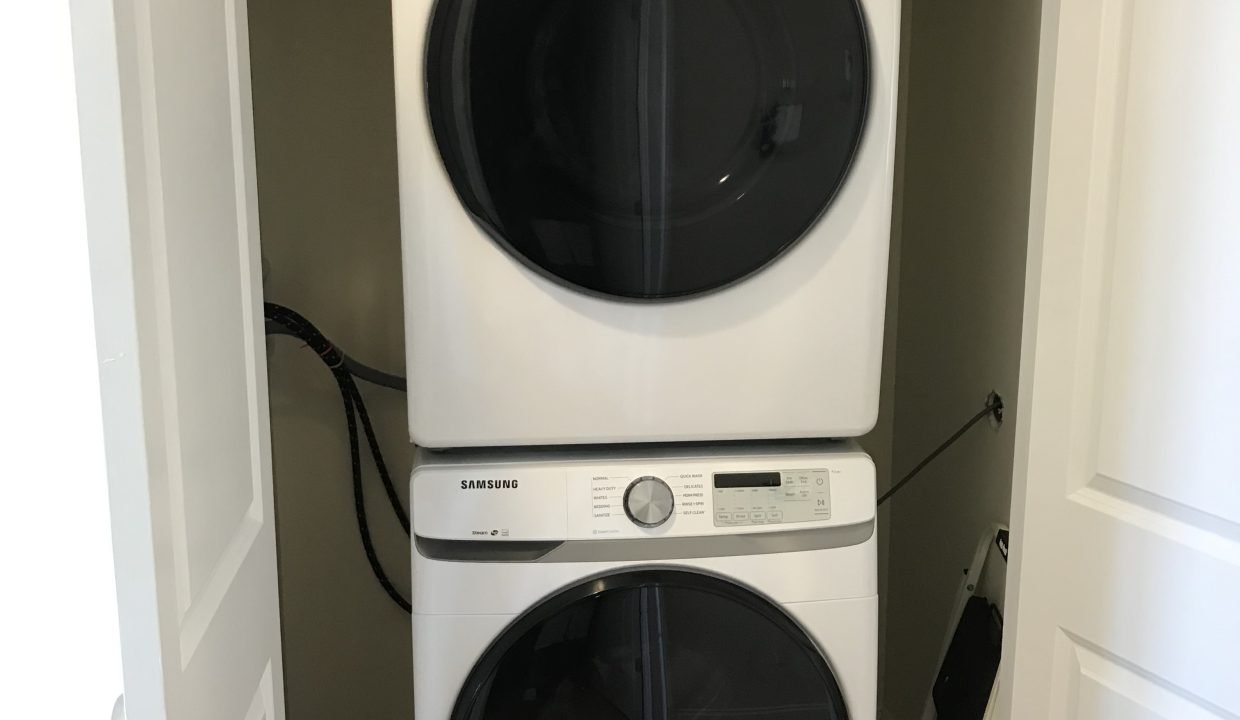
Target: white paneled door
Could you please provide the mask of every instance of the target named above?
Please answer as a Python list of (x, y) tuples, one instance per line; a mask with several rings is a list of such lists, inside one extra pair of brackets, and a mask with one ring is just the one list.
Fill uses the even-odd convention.
[(1006, 639), (1003, 690), (1015, 720), (1218, 720), (1240, 718), (1240, 0), (1046, 0), (1044, 18), (1024, 352), (1014, 528), (1013, 586), (1007, 595), (1018, 620)]
[(86, 195), (124, 665), (125, 712), (129, 720), (279, 720), (284, 718), (258, 232), (245, 0), (71, 0)]

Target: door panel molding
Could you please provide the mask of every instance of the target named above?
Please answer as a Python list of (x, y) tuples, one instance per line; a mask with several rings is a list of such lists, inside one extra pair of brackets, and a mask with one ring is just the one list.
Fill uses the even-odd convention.
[(1087, 486), (1068, 496), (1072, 501), (1096, 511), (1108, 514), (1119, 520), (1235, 565), (1240, 569), (1240, 526), (1224, 518), (1176, 502), (1127, 483), (1099, 474), (1090, 481)]
[(272, 667), (269, 661), (263, 672), (262, 676), (256, 689), (249, 708), (244, 716), (245, 720), (271, 720), (275, 719), (274, 700), (274, 694), (272, 678)]
[(1128, 720), (1235, 720), (1236, 716), (1188, 694), (1157, 676), (1061, 628), (1055, 639), (1060, 658), (1067, 660), (1059, 666), (1059, 672), (1068, 677), (1059, 679), (1063, 687), (1069, 688), (1060, 717), (1069, 720), (1112, 717)]

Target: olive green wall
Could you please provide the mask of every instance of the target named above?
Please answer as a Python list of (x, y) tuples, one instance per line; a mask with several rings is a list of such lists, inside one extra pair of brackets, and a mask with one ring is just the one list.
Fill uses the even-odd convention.
[(1020, 350), (1040, 12), (1039, 0), (905, 0), (906, 28), (901, 191), (897, 197), (898, 268), (894, 371), (887, 379), (893, 397), (890, 464), (897, 479), (983, 406), (989, 390), (998, 389), (1008, 404), (1008, 421), (999, 431), (980, 424), (893, 499), (883, 514), (887, 529), (882, 701), (888, 720), (918, 720), (931, 684), (959, 581), (980, 536), (992, 522), (1006, 522), (1009, 516), (1016, 391)]
[[(295, 308), (319, 326), (325, 335), (363, 362), (403, 375), (404, 361), (390, 7), (388, 0), (249, 0), (252, 77), (262, 246), (267, 267), (266, 298)], [(342, 402), (333, 380), (312, 351), (285, 336), (268, 342), (287, 716), (296, 720), (359, 718), (408, 718), (413, 715), (409, 618), (387, 598), (371, 575), (356, 530)], [(403, 394), (362, 385), (395, 481), (403, 491), (411, 462)], [(408, 590), (409, 543), (388, 509), (375, 470), (367, 460), (365, 485), (380, 556), (399, 586)]]

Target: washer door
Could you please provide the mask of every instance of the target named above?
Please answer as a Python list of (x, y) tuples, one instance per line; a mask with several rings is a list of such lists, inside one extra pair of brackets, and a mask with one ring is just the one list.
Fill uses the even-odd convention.
[(751, 591), (721, 579), (686, 571), (657, 570), (623, 573), (590, 581), (549, 599), (511, 625), (478, 661), (463, 687), (452, 716), (453, 720), (660, 720), (723, 718), (730, 720), (844, 720), (848, 717), (837, 681), (812, 640), (781, 609)]
[(467, 210), (504, 248), (544, 275), (595, 294), (642, 299), (674, 298), (716, 289), (756, 272), (796, 242), (820, 217), (843, 182), (862, 134), (868, 94), (867, 33), (857, 0), (439, 0), (433, 13), (427, 48), (427, 98), (433, 133), (450, 178)]

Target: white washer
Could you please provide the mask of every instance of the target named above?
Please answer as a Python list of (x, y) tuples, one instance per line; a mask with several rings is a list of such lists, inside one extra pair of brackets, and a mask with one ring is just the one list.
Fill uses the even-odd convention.
[(876, 419), (891, 204), (900, 0), (746, 0), (690, 3), (661, 0), (394, 0), (395, 64), (411, 435), (426, 448), (858, 436)]
[(869, 457), (852, 445), (800, 444), (742, 450), (714, 447), (628, 454), (619, 449), (540, 458), (477, 454), (424, 458), (413, 475), (413, 638), (416, 716), (419, 720), (719, 718), (765, 720), (872, 720), (876, 717), (877, 603), (874, 467)]

